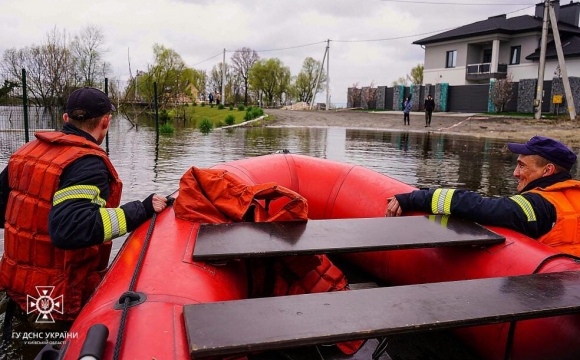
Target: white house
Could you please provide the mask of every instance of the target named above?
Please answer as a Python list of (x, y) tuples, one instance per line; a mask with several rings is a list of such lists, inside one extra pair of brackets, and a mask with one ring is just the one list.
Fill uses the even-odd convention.
[[(499, 15), (413, 42), (425, 48), (424, 75), (424, 84), (448, 83), (450, 85), (461, 85), (483, 83), (489, 83), (490, 79), (498, 79), (505, 78), (507, 74), (511, 74), (514, 81), (537, 78), (538, 74), (539, 48), (541, 36), (544, 4), (536, 4), (535, 16), (525, 15), (508, 18), (504, 15)], [(562, 6), (559, 1), (553, 1), (569, 76), (580, 77), (580, 2), (571, 2)], [(551, 80), (554, 76), (558, 64), (551, 32), (548, 42), (545, 80)]]

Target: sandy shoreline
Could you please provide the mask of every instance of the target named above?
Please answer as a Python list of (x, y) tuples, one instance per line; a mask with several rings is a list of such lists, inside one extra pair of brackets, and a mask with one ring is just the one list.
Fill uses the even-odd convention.
[(377, 129), (397, 131), (430, 132), (450, 134), (459, 134), (469, 136), (519, 140), (527, 140), (536, 135), (548, 136), (559, 140), (568, 145), (576, 147), (580, 146), (580, 120), (549, 120), (545, 119), (538, 121), (530, 119), (478, 116), (442, 116), (435, 113), (432, 119), (431, 127), (425, 127), (425, 119), (423, 114), (411, 114), (411, 126), (404, 126), (402, 115), (385, 112), (372, 113), (355, 111), (330, 112), (318, 111), (300, 111), (269, 109), (268, 114), (274, 115), (274, 120), (268, 122), (263, 125), (268, 126), (315, 127), (341, 127), (367, 129)]

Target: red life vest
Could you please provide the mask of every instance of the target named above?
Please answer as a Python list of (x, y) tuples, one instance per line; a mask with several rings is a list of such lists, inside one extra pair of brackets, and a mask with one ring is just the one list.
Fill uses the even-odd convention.
[(537, 193), (553, 204), (556, 209), (557, 217), (556, 223), (550, 231), (538, 239), (538, 241), (547, 245), (555, 248), (562, 252), (578, 256), (580, 256), (580, 181), (571, 180), (557, 183), (545, 188), (535, 188), (529, 192)]
[(0, 265), (0, 285), (23, 310), (27, 310), (27, 295), (38, 298), (37, 286), (54, 286), (51, 296), (53, 299), (63, 295), (62, 308), (63, 314), (54, 311), (50, 314), (57, 320), (73, 320), (98, 284), (107, 269), (111, 246), (111, 242), (76, 250), (61, 250), (52, 245), (48, 230), (48, 216), (52, 205), (53, 197), (58, 188), (60, 175), (65, 168), (80, 157), (87, 155), (95, 155), (103, 159), (111, 175), (109, 196), (105, 206), (114, 208), (119, 206), (122, 188), (122, 184), (114, 168), (103, 149), (94, 143), (82, 137), (58, 132), (35, 133), (37, 139), (28, 143), (11, 156), (8, 166), (10, 192), (6, 212), (4, 251)]

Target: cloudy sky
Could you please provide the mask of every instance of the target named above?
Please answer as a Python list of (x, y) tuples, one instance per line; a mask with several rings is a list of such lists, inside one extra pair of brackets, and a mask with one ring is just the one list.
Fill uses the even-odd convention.
[[(201, 0), (111, 0), (91, 1), (79, 0), (0, 0), (0, 51), (42, 43), (48, 31), (55, 27), (73, 35), (88, 24), (100, 25), (105, 32), (107, 52), (104, 58), (112, 64), (114, 77), (128, 78), (127, 52), (130, 51), (132, 69), (145, 69), (152, 60), (152, 47), (155, 42), (176, 50), (190, 67), (209, 70), (221, 59), (221, 55), (203, 63), (199, 63), (225, 49), (232, 51), (244, 46), (257, 50), (278, 49), (323, 41), (327, 39), (344, 41), (393, 38), (425, 33), (458, 26), (522, 8), (535, 2), (528, 0), (506, 0), (510, 5), (473, 6), (422, 4), (375, 0), (294, 0), (290, 1), (268, 0), (221, 1)], [(374, 80), (375, 85), (388, 85), (395, 79), (408, 73), (413, 66), (423, 62), (423, 48), (410, 44), (425, 35), (387, 41), (357, 42), (331, 42), (330, 59), (331, 94), (333, 103), (346, 103), (346, 88), (356, 81), (364, 87)], [(290, 67), (293, 75), (297, 74), (305, 57), (323, 58), (325, 45), (321, 44), (280, 51), (258, 52), (262, 58), (277, 57)], [(436, 2), (477, 3), (503, 2), (488, 0), (440, 0)], [(533, 7), (510, 16), (533, 14)], [(322, 103), (324, 95), (319, 95), (318, 100)], [(225, 55), (228, 62), (231, 53)], [(429, 3), (437, 0), (422, 0)]]

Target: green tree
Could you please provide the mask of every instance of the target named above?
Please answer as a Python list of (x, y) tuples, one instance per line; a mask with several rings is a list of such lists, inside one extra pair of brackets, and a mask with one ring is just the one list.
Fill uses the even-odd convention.
[(412, 84), (419, 85), (423, 84), (423, 77), (424, 65), (422, 64), (418, 64), (418, 65), (412, 68), (410, 73), (411, 74), (407, 75), (407, 78)]
[(293, 87), (293, 92), (298, 101), (309, 103), (316, 94), (322, 91), (323, 88), (326, 81), (326, 75), (323, 71), (320, 76), (318, 87), (316, 87), (316, 81), (320, 71), (321, 63), (311, 57), (307, 57), (304, 61), (300, 72), (296, 78)]
[(138, 93), (144, 100), (150, 104), (154, 103), (154, 82), (157, 82), (158, 96), (158, 103), (160, 108), (164, 109), (168, 108), (170, 104), (176, 102), (178, 98), (186, 93), (186, 89), (194, 80), (194, 70), (187, 67), (179, 54), (172, 49), (164, 47), (165, 46), (156, 43), (153, 47), (154, 59), (154, 63), (148, 66), (148, 71), (138, 77)]
[(278, 58), (273, 58), (266, 60), (263, 59), (256, 62), (250, 71), (249, 82), (254, 91), (263, 93), (267, 99), (269, 105), (273, 104), (275, 99), (281, 99), (283, 93), (289, 93), (291, 76), (289, 67), (286, 67)]

